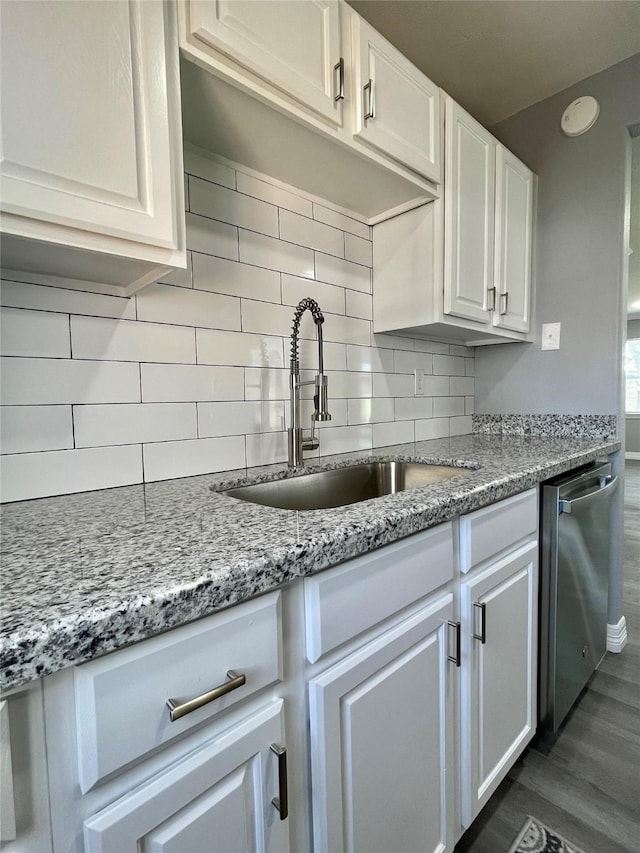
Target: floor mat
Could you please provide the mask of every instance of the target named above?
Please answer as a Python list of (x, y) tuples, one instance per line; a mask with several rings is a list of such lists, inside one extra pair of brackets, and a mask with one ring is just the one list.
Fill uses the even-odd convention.
[(581, 849), (566, 840), (554, 830), (549, 828), (536, 819), (530, 816), (507, 853), (584, 853)]

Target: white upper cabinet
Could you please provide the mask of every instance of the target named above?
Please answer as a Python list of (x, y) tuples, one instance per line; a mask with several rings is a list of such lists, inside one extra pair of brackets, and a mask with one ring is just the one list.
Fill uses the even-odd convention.
[(359, 214), (371, 225), (437, 197), (440, 172), (439, 89), (341, 0), (185, 0), (177, 5), (182, 66), (183, 123), (185, 140), (199, 148), (211, 151)]
[(436, 182), (440, 182), (440, 134), (439, 89), (394, 47), (358, 15), (351, 15), (353, 62), (353, 104), (355, 121), (354, 136), (369, 145), (374, 147), (427, 178)]
[(194, 38), (227, 55), (246, 68), (319, 115), (338, 125), (342, 122), (340, 86), (344, 76), (344, 64), (341, 60), (340, 10), (338, 0), (271, 0), (267, 3), (262, 0), (193, 0), (189, 4), (189, 29)]
[(2, 7), (2, 151), (0, 167), (2, 195), (3, 268), (35, 275), (56, 276), (86, 283), (95, 282), (108, 292), (128, 293), (159, 277), (170, 266), (185, 266), (182, 160), (177, 57), (167, 10), (161, 2), (122, 2), (7, 2)]
[(490, 301), (493, 274), (494, 228), (495, 140), (486, 130), (451, 99), (446, 98), (445, 147), (446, 159), (444, 253), (444, 311), (466, 319), (487, 322), (492, 305)]
[(527, 332), (530, 326), (532, 242), (533, 226), (533, 174), (527, 167), (499, 143), (496, 150), (496, 208), (494, 278), (497, 302), (493, 320), (495, 326), (516, 331)]

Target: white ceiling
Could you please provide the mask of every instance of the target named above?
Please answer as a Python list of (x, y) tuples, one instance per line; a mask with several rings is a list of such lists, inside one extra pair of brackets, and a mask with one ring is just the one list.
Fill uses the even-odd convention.
[(640, 0), (348, 0), (351, 5), (431, 79), (460, 103), (483, 124), (488, 127), (640, 51)]

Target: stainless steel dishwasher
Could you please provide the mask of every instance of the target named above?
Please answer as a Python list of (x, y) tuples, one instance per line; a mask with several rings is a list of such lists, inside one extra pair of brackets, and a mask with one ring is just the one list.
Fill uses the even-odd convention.
[(541, 729), (555, 733), (606, 652), (608, 591), (611, 530), (611, 498), (618, 484), (618, 478), (611, 475), (611, 464), (605, 463), (561, 477), (543, 486), (542, 499), (542, 529), (540, 591), (539, 718)]

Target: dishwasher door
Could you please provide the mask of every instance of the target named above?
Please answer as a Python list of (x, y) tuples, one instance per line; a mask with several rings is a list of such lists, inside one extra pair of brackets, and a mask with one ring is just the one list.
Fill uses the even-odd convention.
[(606, 648), (611, 522), (610, 498), (617, 487), (617, 477), (611, 477), (611, 464), (603, 464), (573, 476), (565, 476), (543, 487), (542, 506), (541, 602), (540, 649), (540, 722), (546, 730), (556, 731), (605, 654)]

